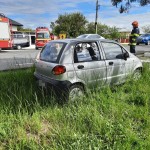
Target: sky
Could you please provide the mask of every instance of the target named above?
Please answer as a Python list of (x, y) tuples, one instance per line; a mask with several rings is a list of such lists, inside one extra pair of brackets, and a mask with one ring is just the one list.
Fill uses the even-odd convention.
[[(59, 14), (61, 14), (79, 12), (83, 14), (89, 22), (95, 22), (96, 6), (96, 0), (0, 0), (0, 13), (2, 13), (6, 16), (24, 25), (24, 28), (30, 28), (34, 29), (39, 26), (43, 26), (50, 27), (50, 22), (55, 22), (58, 17)], [(150, 5), (149, 5), (142, 7), (137, 3), (132, 3), (129, 12), (127, 13), (120, 14), (119, 12), (119, 8), (112, 6), (111, 1), (112, 0), (99, 0), (99, 2), (98, 2), (100, 6), (98, 12), (98, 22), (102, 24), (105, 24), (112, 27), (115, 26), (115, 27), (130, 31), (132, 28), (131, 23), (136, 20), (139, 22), (139, 26), (142, 33), (142, 27), (145, 26), (150, 25)]]

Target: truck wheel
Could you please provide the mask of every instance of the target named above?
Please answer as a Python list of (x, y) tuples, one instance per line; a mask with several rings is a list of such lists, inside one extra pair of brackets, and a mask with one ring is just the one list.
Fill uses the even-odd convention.
[(17, 49), (20, 50), (21, 49), (21, 45), (17, 45)]
[(35, 47), (36, 50), (38, 50), (38, 47)]

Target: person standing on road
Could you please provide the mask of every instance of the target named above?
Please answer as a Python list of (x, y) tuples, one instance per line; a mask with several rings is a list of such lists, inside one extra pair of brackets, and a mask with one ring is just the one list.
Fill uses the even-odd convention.
[(140, 32), (139, 28), (138, 27), (138, 23), (139, 22), (135, 21), (133, 23), (132, 21), (133, 30), (132, 28), (131, 34), (129, 38), (130, 52), (134, 54), (135, 54), (135, 49), (137, 37), (139, 36)]

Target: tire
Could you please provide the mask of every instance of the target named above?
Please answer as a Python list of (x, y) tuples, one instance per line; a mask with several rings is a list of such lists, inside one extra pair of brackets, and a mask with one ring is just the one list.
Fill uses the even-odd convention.
[(138, 45), (139, 45), (139, 43), (135, 44)]
[(17, 50), (20, 50), (22, 48), (21, 45), (17, 45)]
[(139, 80), (141, 78), (142, 74), (141, 70), (140, 69), (136, 69), (133, 74), (133, 79), (135, 80)]
[(78, 84), (74, 84), (76, 85), (72, 85), (69, 90), (68, 96), (68, 100), (71, 101), (75, 101), (75, 99), (80, 98), (83, 96), (84, 96), (84, 90), (83, 86), (82, 86)]
[(35, 50), (38, 50), (38, 47), (35, 47)]

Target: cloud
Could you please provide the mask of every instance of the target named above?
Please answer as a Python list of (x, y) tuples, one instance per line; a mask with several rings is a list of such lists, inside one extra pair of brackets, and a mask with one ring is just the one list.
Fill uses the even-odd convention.
[[(59, 14), (64, 14), (65, 12), (69, 13), (74, 12), (81, 12), (86, 17), (88, 21), (93, 22), (95, 21), (95, 11), (96, 0), (72, 0), (74, 1), (68, 0), (58, 0), (60, 1), (52, 0), (23, 0), (14, 0), (6, 0), (4, 1), (0, 0), (0, 9), (2, 13), (14, 20), (19, 22), (25, 26), (23, 27), (27, 27), (35, 29), (38, 26), (45, 26), (49, 27), (51, 21), (55, 21), (58, 17)], [(130, 9), (129, 13), (125, 14), (120, 14), (118, 10), (118, 8), (112, 6), (111, 1), (112, 0), (99, 0), (100, 7), (98, 15), (98, 22), (111, 26), (115, 26), (124, 28), (131, 29), (131, 23), (134, 19), (139, 21), (141, 26), (147, 25), (150, 22), (149, 15), (150, 17), (149, 6), (144, 7), (140, 7), (137, 3)]]

